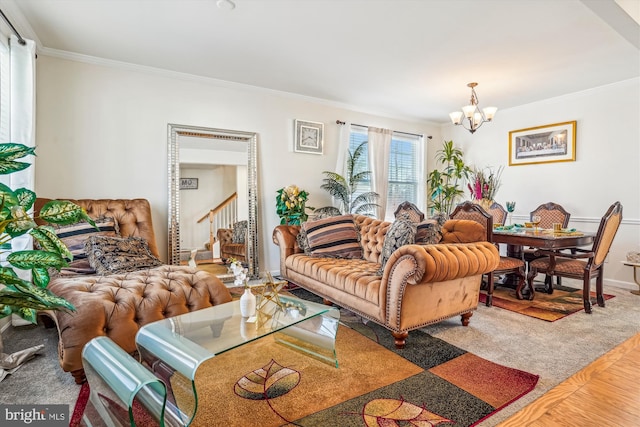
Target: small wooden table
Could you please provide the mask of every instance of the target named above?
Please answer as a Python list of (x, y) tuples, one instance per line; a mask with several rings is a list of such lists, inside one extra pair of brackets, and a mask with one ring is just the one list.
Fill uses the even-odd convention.
[[(578, 231), (574, 232), (564, 232), (556, 233), (552, 230), (525, 228), (515, 228), (510, 230), (493, 230), (492, 237), (494, 243), (503, 243), (507, 245), (507, 255), (514, 258), (523, 259), (522, 246), (528, 246), (536, 248), (549, 250), (566, 249), (591, 245), (596, 234)], [(522, 289), (516, 289), (516, 293), (519, 299), (522, 299)], [(535, 291), (531, 285), (529, 299), (533, 299)], [(528, 274), (537, 274), (534, 270)]]
[[(638, 277), (638, 269), (640, 269), (640, 263), (636, 263), (628, 261), (622, 261), (624, 265), (630, 266), (633, 267), (633, 274), (635, 283), (640, 287), (640, 277)], [(640, 295), (640, 289), (638, 290), (632, 290), (630, 291), (631, 293), (636, 295)]]

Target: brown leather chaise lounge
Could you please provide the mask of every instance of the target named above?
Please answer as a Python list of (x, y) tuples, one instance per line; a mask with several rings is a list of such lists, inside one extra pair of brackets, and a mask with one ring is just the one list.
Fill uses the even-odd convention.
[[(72, 374), (78, 384), (85, 380), (82, 358), (82, 351), (86, 343), (97, 336), (107, 336), (130, 354), (136, 351), (135, 336), (140, 327), (151, 322), (231, 301), (231, 297), (227, 288), (218, 278), (208, 273), (184, 266), (161, 265), (120, 274), (95, 274), (59, 275), (51, 279), (47, 289), (71, 302), (78, 311), (70, 313), (46, 311), (42, 313), (52, 318), (59, 332), (59, 359), (62, 369)], [(147, 241), (150, 252), (158, 258), (158, 252), (152, 222), (150, 205), (146, 199), (104, 199), (96, 200), (70, 200), (84, 208), (93, 219), (105, 217), (113, 218), (117, 224), (122, 237), (142, 237)], [(37, 199), (35, 207), (36, 213), (50, 199)]]
[[(306, 254), (296, 241), (302, 227), (291, 225), (280, 225), (274, 228), (273, 241), (280, 249), (280, 275), (287, 280), (304, 288), (328, 301), (339, 305), (390, 330), (399, 349), (403, 347), (410, 331), (460, 314), (463, 325), (467, 325), (473, 311), (477, 308), (482, 275), (493, 270), (498, 265), (499, 254), (495, 246), (485, 240), (472, 243), (448, 243), (425, 245), (408, 244), (400, 247), (393, 252), (384, 266), (382, 275), (377, 274), (381, 264), (381, 251), (390, 223), (360, 215), (352, 215), (359, 232), (363, 255), (361, 259), (347, 259), (320, 257)], [(459, 230), (465, 230), (458, 221), (447, 221), (443, 228), (443, 241), (455, 237), (460, 241)], [(476, 238), (482, 239), (482, 233), (477, 233), (474, 222), (461, 220), (476, 232)]]

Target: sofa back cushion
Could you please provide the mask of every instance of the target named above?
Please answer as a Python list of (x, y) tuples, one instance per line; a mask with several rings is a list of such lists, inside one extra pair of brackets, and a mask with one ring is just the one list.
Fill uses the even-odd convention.
[(381, 255), (385, 239), (385, 236), (391, 224), (391, 223), (366, 216), (355, 214), (353, 217), (360, 234), (360, 242), (363, 253), (363, 258), (368, 261), (376, 263), (381, 263)]
[(441, 243), (469, 243), (483, 241), (487, 241), (487, 233), (484, 227), (474, 220), (447, 220), (442, 227), (442, 236)]
[(310, 252), (312, 256), (321, 257), (346, 258), (362, 258), (362, 248), (360, 245), (358, 232), (352, 216), (350, 215), (341, 215), (303, 223), (302, 227), (306, 233)]

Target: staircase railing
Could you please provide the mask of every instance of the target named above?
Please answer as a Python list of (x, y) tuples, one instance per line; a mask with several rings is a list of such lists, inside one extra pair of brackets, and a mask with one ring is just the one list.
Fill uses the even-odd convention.
[(213, 246), (216, 240), (215, 235), (218, 228), (230, 228), (237, 220), (237, 192), (234, 193), (213, 209), (211, 209), (196, 222), (200, 223), (208, 218), (210, 223), (209, 228), (209, 250), (213, 252)]

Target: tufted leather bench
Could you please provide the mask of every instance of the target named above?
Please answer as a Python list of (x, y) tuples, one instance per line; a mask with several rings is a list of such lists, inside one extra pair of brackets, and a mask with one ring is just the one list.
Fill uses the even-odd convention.
[[(105, 275), (80, 275), (71, 277), (57, 276), (50, 281), (48, 289), (71, 302), (78, 311), (70, 313), (48, 311), (43, 313), (52, 318), (59, 332), (59, 360), (63, 370), (71, 373), (78, 384), (85, 380), (82, 364), (82, 351), (86, 343), (98, 336), (107, 336), (130, 354), (136, 351), (135, 336), (140, 327), (151, 322), (231, 301), (231, 297), (227, 288), (218, 278), (208, 273), (184, 266), (163, 265), (159, 267), (121, 274)], [(153, 254), (158, 256), (149, 203), (144, 199), (83, 200), (70, 200), (83, 207), (92, 218), (107, 216), (114, 218), (118, 223), (121, 236), (141, 236), (146, 239)], [(36, 213), (50, 199), (37, 199), (35, 207)]]

